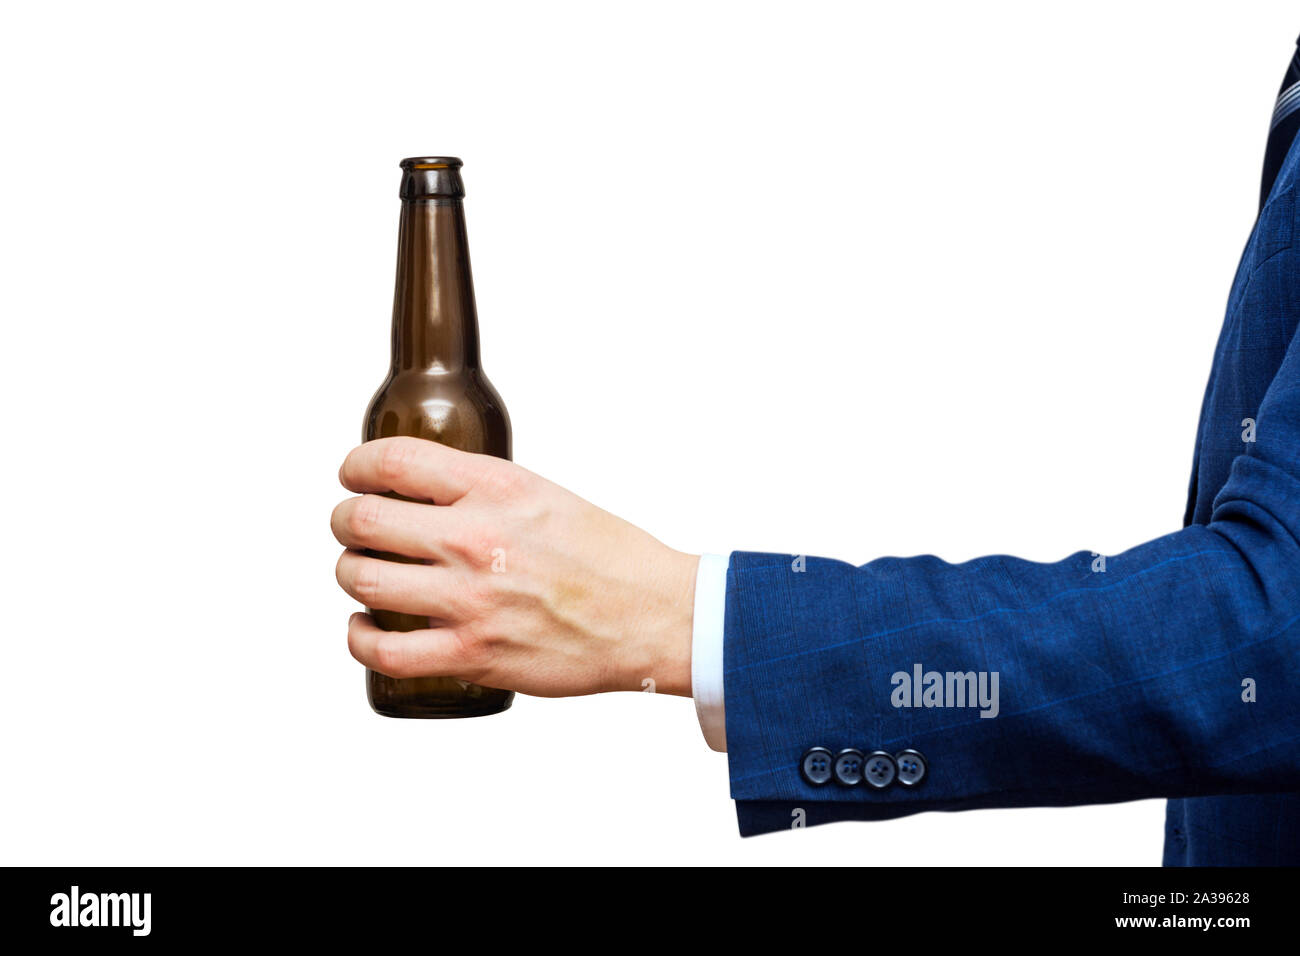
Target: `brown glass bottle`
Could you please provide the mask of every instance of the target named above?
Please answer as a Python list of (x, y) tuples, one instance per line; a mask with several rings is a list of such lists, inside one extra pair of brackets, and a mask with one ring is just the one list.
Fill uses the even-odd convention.
[[(480, 368), (477, 319), (465, 225), (460, 159), (452, 157), (422, 157), (402, 160), (401, 211), (392, 332), (392, 362), (387, 378), (371, 400), (364, 422), (363, 441), (394, 436), (416, 436), (459, 449), (511, 458), (511, 428), (505, 405)], [(443, 677), (395, 679), (367, 669), (367, 695), (372, 708), (380, 715), (409, 718), (450, 718), (480, 716), (502, 711), (510, 707), (514, 694)], [(407, 631), (431, 626), (427, 618), (373, 609), (377, 623), (386, 630)], [(374, 556), (390, 560), (413, 561), (396, 555), (371, 551)]]

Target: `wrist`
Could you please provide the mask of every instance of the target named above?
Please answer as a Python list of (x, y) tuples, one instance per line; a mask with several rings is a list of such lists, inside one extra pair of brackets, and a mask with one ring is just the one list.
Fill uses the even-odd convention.
[[(633, 683), (636, 689), (646, 690), (653, 686), (654, 692), (683, 696), (691, 696), (691, 662), (695, 582), (700, 556), (665, 549), (667, 555), (656, 570), (656, 583), (641, 595), (648, 606), (641, 608), (647, 621), (641, 658), (641, 672)], [(653, 685), (646, 685), (646, 679), (653, 680)]]

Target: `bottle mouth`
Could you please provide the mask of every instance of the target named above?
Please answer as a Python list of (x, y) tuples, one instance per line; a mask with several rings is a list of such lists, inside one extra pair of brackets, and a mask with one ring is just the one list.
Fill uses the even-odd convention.
[(457, 169), (464, 165), (458, 157), (442, 156), (431, 156), (429, 157), (412, 157), (401, 160), (400, 167), (405, 170), (424, 170)]
[(464, 197), (465, 191), (460, 172), (461, 160), (455, 157), (414, 157), (401, 160), (402, 179), (399, 195), (403, 200), (419, 201), (428, 200), (458, 200)]

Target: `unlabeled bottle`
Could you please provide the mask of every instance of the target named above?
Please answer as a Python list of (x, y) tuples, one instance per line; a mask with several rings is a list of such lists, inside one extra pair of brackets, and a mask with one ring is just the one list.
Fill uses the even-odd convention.
[[(511, 458), (511, 428), (506, 407), (480, 367), (477, 319), (465, 223), (460, 159), (452, 157), (421, 157), (402, 160), (401, 211), (392, 331), (392, 363), (387, 377), (372, 399), (364, 419), (363, 441), (395, 436), (412, 436), (438, 442), (456, 449)], [(449, 677), (396, 679), (367, 669), (367, 695), (372, 708), (380, 715), (409, 718), (456, 718), (495, 714), (511, 706), (513, 692), (482, 687)], [(386, 630), (407, 631), (436, 625), (427, 618), (372, 608), (377, 624)], [(382, 559), (418, 563), (413, 559), (386, 553), (369, 552)]]

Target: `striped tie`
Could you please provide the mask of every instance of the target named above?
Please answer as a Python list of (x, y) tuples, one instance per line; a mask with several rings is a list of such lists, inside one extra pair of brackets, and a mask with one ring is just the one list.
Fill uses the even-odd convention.
[(1297, 39), (1298, 49), (1293, 55), (1283, 79), (1272, 117), (1265, 157), (1261, 188), (1260, 207), (1264, 205), (1289, 149), (1300, 128), (1300, 39)]

